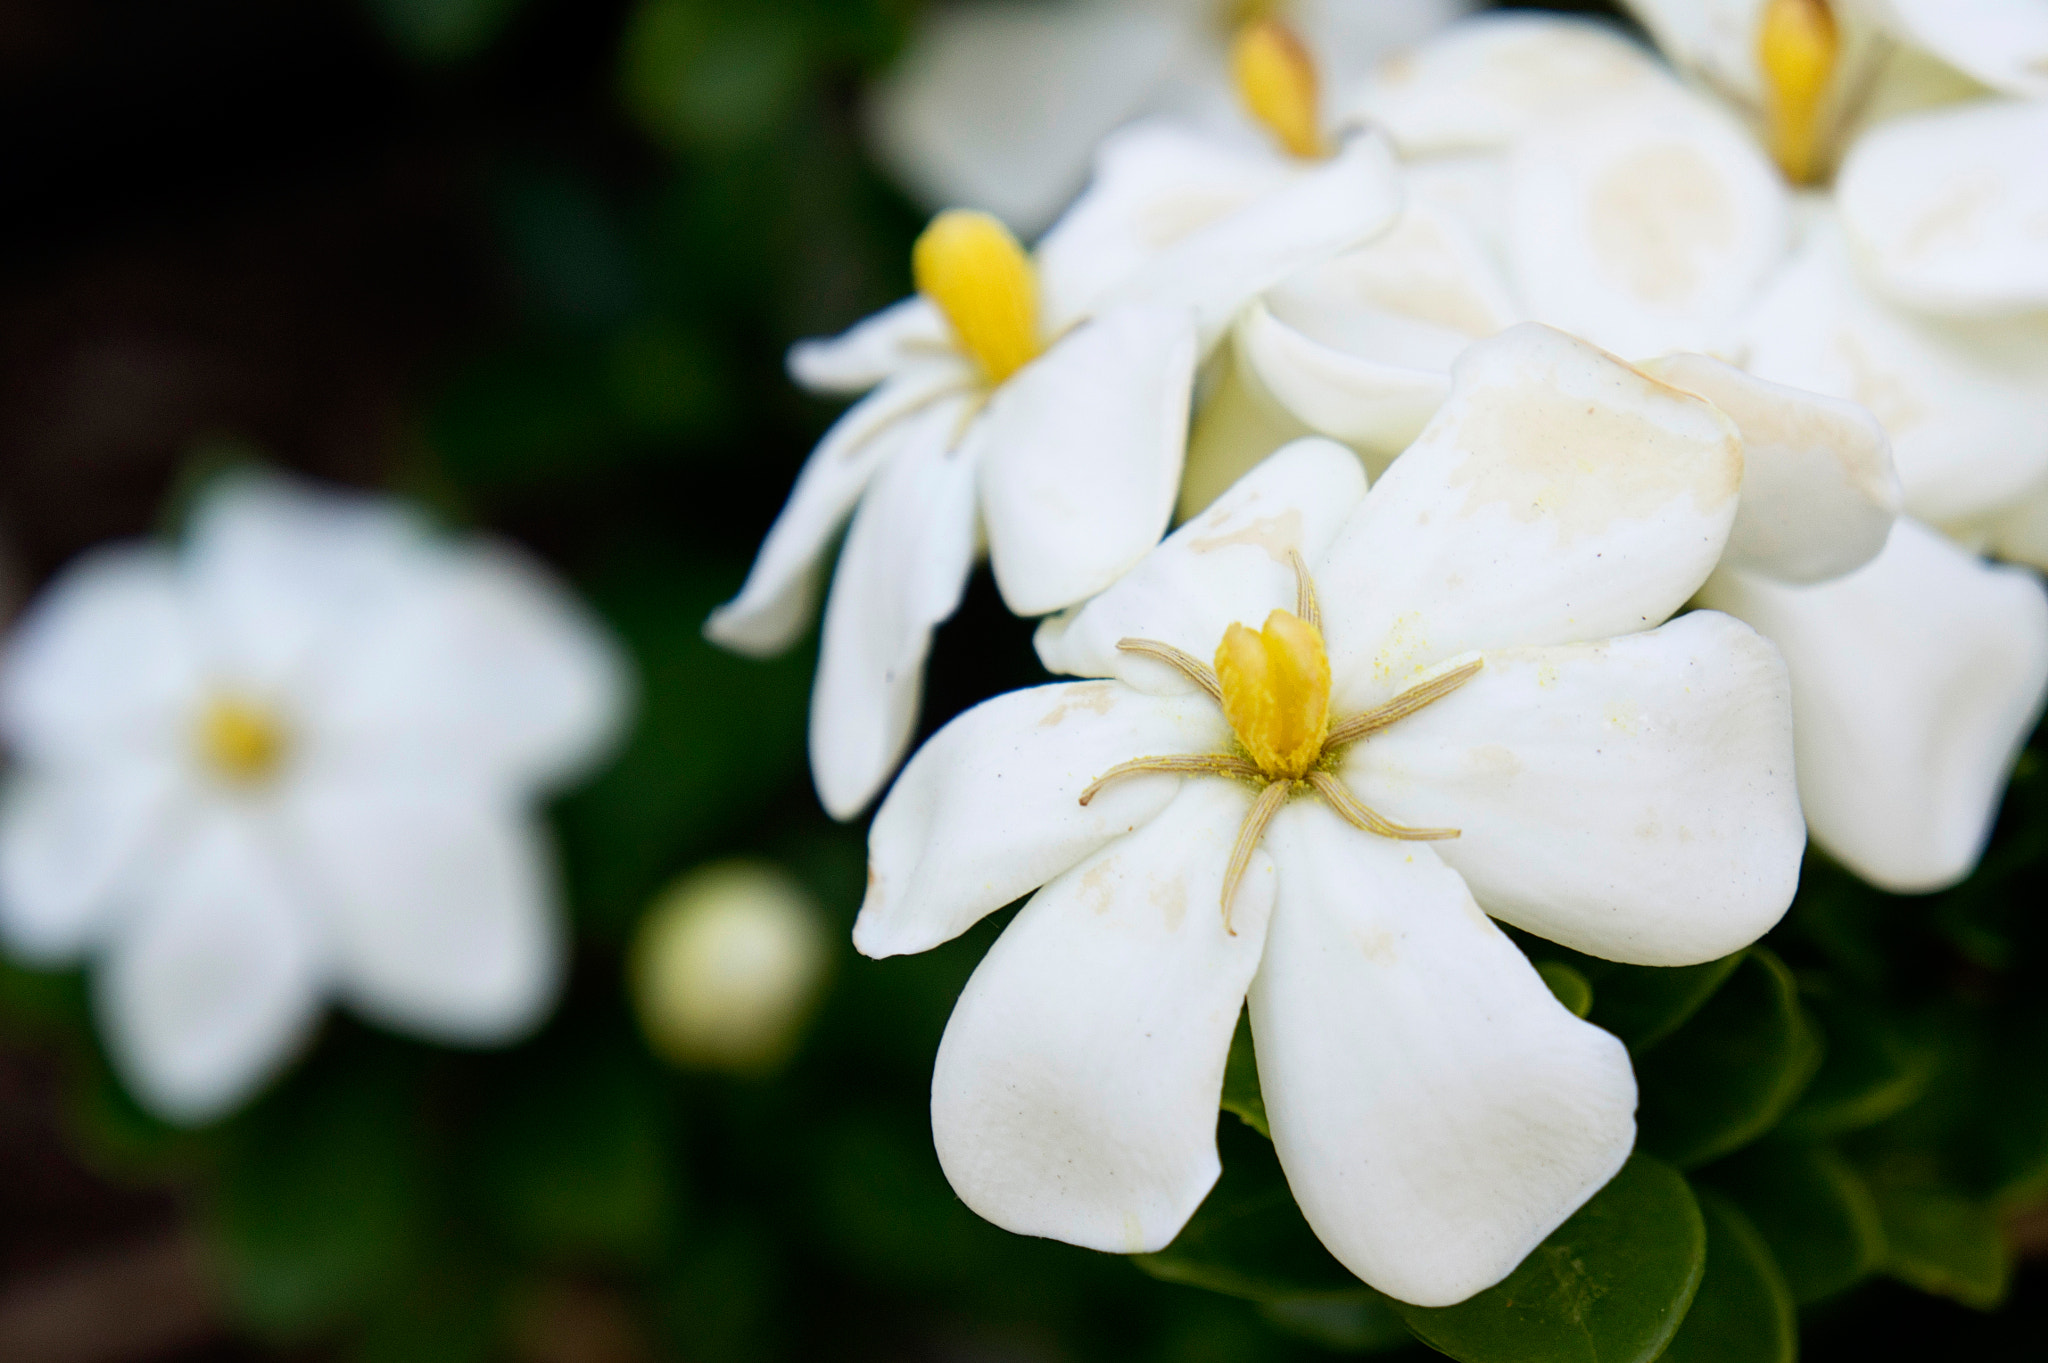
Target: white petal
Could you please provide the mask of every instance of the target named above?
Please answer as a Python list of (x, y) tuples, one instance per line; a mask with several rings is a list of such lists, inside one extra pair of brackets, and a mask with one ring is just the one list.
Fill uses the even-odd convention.
[(1195, 336), (1189, 315), (1183, 310), (1128, 306), (1113, 310), (1069, 335), (999, 388), (969, 437), (969, 456), (981, 466), (980, 504), (995, 578), (1006, 604), (1017, 615), (1038, 617), (1104, 591), (1156, 544), (1168, 524), (1180, 481), (1195, 360)]
[(1047, 886), (1025, 906), (978, 967), (956, 1005), (938, 1053), (932, 1092), (933, 1139), (946, 1176), (968, 1207), (1005, 1229), (1116, 1253), (1155, 1252), (1173, 1240), (1220, 1174), (1214, 1135), (1225, 1061), (1246, 989), (1259, 961), (1273, 889), (1271, 862), (1259, 854), (1233, 902), (1234, 937), (1225, 930), (1219, 902), (1224, 868), (1251, 796), (1236, 782), (1208, 780), (1187, 783), (1168, 810)]
[(538, 563), (509, 544), (480, 540), (438, 552), (406, 595), (364, 626), (319, 677), (303, 708), (309, 761), (355, 767), (396, 762), (504, 779), (521, 786), (556, 786), (585, 767), (607, 747), (624, 718), (630, 679), (620, 649), (592, 614)]
[(320, 670), (366, 621), (409, 594), (435, 547), (423, 518), (397, 500), (325, 487), (278, 475), (241, 475), (224, 480), (198, 505), (186, 537), (182, 560), (195, 617), (211, 659), (218, 662), (232, 685), (262, 693), (288, 693)]
[(794, 381), (813, 392), (852, 394), (863, 393), (907, 369), (958, 350), (950, 328), (936, 308), (921, 296), (912, 296), (861, 321), (837, 337), (800, 340), (790, 348), (786, 364)]
[(1940, 889), (1966, 876), (1981, 852), (2014, 759), (2039, 715), (2048, 680), (2048, 601), (2032, 572), (1986, 565), (1912, 520), (1900, 520), (1884, 553), (1856, 574), (1819, 586), (1791, 588), (1737, 573), (1716, 574), (1701, 599), (1752, 623), (1783, 650), (1792, 679), (1799, 786), (1814, 841), (1867, 880), (1898, 893)]
[[(1240, 354), (1284, 412), (1314, 432), (1341, 440), (1362, 451), (1375, 466), (1383, 467), (1418, 436), (1450, 391), (1447, 368), (1367, 358), (1319, 341), (1277, 319), (1264, 304), (1255, 304), (1245, 315), (1238, 331)], [(1419, 362), (1451, 340), (1396, 317), (1380, 314), (1370, 318), (1385, 333), (1376, 349), (1417, 352)]]
[(280, 1070), (306, 1041), (318, 1016), (326, 981), (326, 952), (313, 911), (256, 828), (234, 811), (206, 809), (158, 874), (139, 887), (133, 915), (110, 944), (93, 981), (96, 1005), (112, 1061), (140, 1102), (171, 1121), (195, 1124), (235, 1106)]
[(1398, 824), (1460, 828), (1462, 836), (1433, 845), (1490, 914), (1538, 935), (1604, 958), (1668, 967), (1716, 959), (1753, 942), (1778, 921), (1796, 890), (1805, 834), (1796, 787), (1789, 683), (1778, 651), (1752, 629), (1717, 612), (1695, 612), (1650, 632), (1599, 643), (1488, 652), (1481, 672), (1450, 696), (1355, 745), (1343, 775), (1365, 803)]
[(1260, 626), (1273, 608), (1295, 606), (1297, 589), (1290, 553), (1298, 553), (1311, 565), (1320, 558), (1365, 493), (1364, 473), (1352, 453), (1328, 441), (1310, 439), (1287, 446), (1250, 472), (1200, 517), (1179, 528), (1112, 588), (1076, 611), (1045, 621), (1035, 638), (1039, 656), (1049, 671), (1085, 676), (1115, 676), (1142, 690), (1163, 694), (1188, 693), (1192, 685), (1167, 665), (1120, 650), (1117, 642), (1131, 636), (1172, 644), (1207, 663), (1231, 622)]
[[(1836, 197), (1842, 222), (1870, 279), (1898, 303), (1947, 314), (1994, 315), (2048, 307), (2048, 100), (2028, 101), (1983, 101), (1893, 120), (1874, 129), (1857, 141), (1837, 176)], [(2044, 48), (2048, 48), (2048, 6), (2039, 6)]]
[(820, 561), (833, 538), (878, 470), (925, 428), (920, 421), (934, 406), (946, 409), (956, 425), (963, 417), (971, 380), (964, 362), (926, 364), (900, 375), (848, 410), (832, 427), (802, 467), (788, 501), (767, 534), (738, 596), (714, 611), (704, 627), (708, 638), (724, 647), (755, 657), (774, 656), (796, 643), (815, 611)]
[(1798, 584), (1827, 580), (1862, 566), (1882, 549), (1900, 505), (1901, 492), (1887, 437), (1873, 415), (1856, 404), (1763, 380), (1702, 354), (1680, 354), (1642, 365), (1651, 376), (1709, 399), (1735, 423), (1743, 439), (1744, 471), (1739, 508), (1723, 563)]
[(194, 629), (170, 556), (142, 545), (97, 549), (72, 564), (32, 603), (7, 641), (4, 666), (0, 666), (0, 724), (15, 757), (53, 763), (125, 764), (140, 752), (166, 759), (181, 755), (203, 684), (203, 668)]
[[(1186, 235), (1092, 302), (1098, 312), (1128, 302), (1191, 308), (1195, 313), (1204, 352), (1224, 336), (1242, 308), (1253, 298), (1297, 272), (1363, 243), (1393, 224), (1399, 213), (1402, 193), (1398, 171), (1386, 143), (1376, 132), (1351, 135), (1335, 156), (1303, 172), (1234, 213)], [(1046, 280), (1047, 293), (1055, 294), (1055, 281)]]
[(1611, 102), (1573, 118), (1546, 122), (1519, 141), (1510, 157), (1507, 244), (1513, 274), (1529, 314), (1626, 356), (1713, 347), (1784, 256), (1789, 244), (1789, 207), (1781, 179), (1747, 132), (1720, 109), (1687, 92), (1673, 92)]
[(1541, 118), (1558, 117), (1617, 96), (1674, 88), (1672, 78), (1647, 53), (1601, 24), (1554, 15), (1510, 13), (1473, 17), (1452, 25), (1416, 49), (1387, 59), (1350, 107), (1354, 115), (1383, 125), (1404, 156), (1501, 149)]
[(176, 767), (137, 756), (134, 761), (57, 773), (18, 768), (9, 774), (0, 803), (0, 931), (12, 952), (38, 963), (67, 962), (100, 938), (115, 909), (167, 832), (173, 802), (182, 791)]
[(1319, 802), (1300, 799), (1281, 813), (1266, 838), (1280, 881), (1265, 958), (1249, 995), (1260, 1079), (1275, 1145), (1295, 1198), (1318, 1237), (1345, 1266), (1382, 1292), (1421, 1305), (1453, 1304), (1496, 1282), (1620, 1168), (1633, 1145), (1636, 1090), (1626, 1051), (1614, 1037), (1579, 1020), (1559, 1004), (1522, 954), (1482, 915), (1461, 881), (1423, 844), (1389, 842), (1351, 829)]
[(1153, 90), (1195, 35), (1191, 25), (1171, 8), (1139, 3), (1069, 3), (1057, 5), (978, 3), (933, 8), (905, 55), (874, 94), (870, 122), (882, 160), (928, 204), (978, 207), (994, 212), (1027, 236), (1042, 227), (1081, 185), (1091, 152), (1104, 135), (1144, 107)]
[(1096, 779), (1121, 762), (1141, 757), (1228, 752), (1231, 736), (1218, 708), (1205, 695), (1161, 698), (1144, 695), (1114, 681), (1055, 684), (996, 696), (949, 722), (914, 755), (877, 812), (870, 831), (868, 887), (853, 933), (856, 949), (875, 958), (924, 951), (963, 932), (980, 918), (1055, 878), (1107, 843), (1141, 826), (1167, 805), (1182, 780), (1162, 774), (1133, 775), (1110, 782), (1084, 807), (1078, 798)]
[(904, 754), (915, 729), (932, 630), (956, 610), (975, 556), (975, 467), (967, 452), (949, 444), (959, 421), (959, 409), (938, 405), (917, 416), (903, 433), (902, 445), (876, 476), (856, 511), (837, 565), (825, 616), (808, 730), (813, 778), (824, 806), (835, 818), (850, 819), (876, 795)]
[(1760, 106), (1764, 97), (1763, 79), (1757, 55), (1758, 36), (1765, 0), (1625, 0), (1625, 8), (1647, 28), (1661, 50), (1680, 68), (1701, 74), (1710, 87), (1725, 91), (1754, 106)]
[(1236, 333), (1243, 356), (1276, 401), (1310, 429), (1351, 443), (1378, 469), (1416, 438), (1449, 392), (1448, 367), (1471, 341), (1493, 334), (1519, 320), (1514, 304), (1472, 227), (1440, 205), (1412, 202), (1395, 229), (1373, 242), (1287, 281), (1246, 312)]
[(2030, 565), (2037, 569), (2048, 570), (2048, 487), (2038, 487), (2011, 503), (1987, 523), (1985, 537), (1988, 549), (1997, 557)]
[[(1190, 429), (1175, 518), (1184, 521), (1197, 516), (1246, 474), (1285, 445), (1313, 433), (1276, 400), (1256, 373), (1249, 372), (1242, 345), (1234, 340), (1211, 357), (1209, 372), (1197, 379), (1198, 404)], [(1262, 304), (1256, 301), (1247, 308), (1247, 317), (1262, 312)]]
[(1379, 0), (1363, 5), (1354, 0), (1291, 0), (1286, 10), (1286, 21), (1295, 29), (1316, 60), (1321, 88), (1332, 93), (1350, 91), (1389, 55), (1428, 38), (1473, 8), (1466, 0)]
[(1938, 524), (1987, 516), (2048, 474), (2048, 327), (2036, 318), (1962, 323), (1912, 315), (1884, 304), (1864, 290), (1850, 264), (1839, 228), (1822, 216), (1812, 224), (1799, 254), (1762, 296), (1744, 326), (1750, 371), (1766, 379), (1855, 401), (1870, 410), (1890, 435), (1908, 513)]
[(1881, 0), (1872, 6), (1877, 17), (1902, 40), (1932, 52), (1984, 84), (2016, 95), (2048, 97), (2048, 11), (2035, 0)]
[(1470, 348), (1454, 367), (1452, 394), (1422, 436), (1374, 487), (1317, 570), (1337, 706), (1355, 711), (1384, 699), (1443, 658), (1475, 649), (1595, 640), (1656, 626), (1685, 602), (1718, 560), (1735, 514), (1742, 463), (1738, 435), (1725, 417), (1704, 400), (1656, 382), (1584, 343), (1536, 324), (1523, 324)]
[(443, 1042), (486, 1046), (513, 1040), (537, 1026), (557, 994), (565, 956), (541, 831), (504, 798), (464, 783), (396, 777), (382, 781), (308, 784), (293, 797), (289, 815), (293, 839), (309, 863), (333, 941), (337, 989), (356, 1011), (384, 1025)]
[(1090, 314), (1109, 291), (1181, 242), (1297, 178), (1295, 165), (1257, 146), (1240, 145), (1164, 119), (1149, 119), (1121, 128), (1106, 138), (1096, 153), (1090, 184), (1034, 250), (1048, 330), (1054, 333)]

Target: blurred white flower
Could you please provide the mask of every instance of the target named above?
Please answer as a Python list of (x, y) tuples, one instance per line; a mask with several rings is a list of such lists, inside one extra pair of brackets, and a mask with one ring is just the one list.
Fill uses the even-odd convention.
[(953, 612), (984, 541), (1005, 603), (1019, 615), (1044, 615), (1102, 591), (1154, 545), (1167, 526), (1179, 484), (1196, 361), (1225, 334), (1242, 304), (1285, 276), (1372, 236), (1396, 215), (1392, 159), (1376, 138), (1355, 137), (1327, 159), (1297, 165), (1266, 155), (1236, 158), (1224, 179), (1232, 201), (1218, 213), (1215, 177), (1192, 185), (1182, 171), (1192, 159), (1210, 173), (1221, 163), (1168, 129), (1138, 127), (1104, 146), (1094, 184), (1030, 258), (993, 217), (959, 210), (939, 215), (915, 245), (917, 294), (829, 341), (800, 342), (789, 358), (794, 377), (816, 391), (869, 394), (838, 421), (811, 455), (738, 596), (710, 617), (708, 636), (734, 650), (765, 656), (791, 646), (812, 616), (820, 565), (840, 525), (852, 516), (827, 603), (810, 729), (811, 767), (822, 802), (835, 817), (851, 818), (879, 792), (913, 734), (932, 629)]
[(221, 483), (199, 505), (181, 552), (146, 543), (100, 548), (66, 569), (26, 613), (0, 667), (0, 723), (13, 759), (0, 809), (0, 929), (17, 955), (42, 964), (91, 957), (96, 1010), (113, 1062), (143, 1103), (176, 1122), (202, 1121), (232, 1107), (291, 1060), (331, 995), (377, 1023), (451, 1044), (499, 1044), (530, 1029), (552, 1003), (563, 958), (549, 851), (531, 805), (599, 756), (622, 721), (627, 677), (610, 638), (546, 572), (506, 544), (437, 539), (418, 518), (390, 502), (250, 475)]
[[(1659, 0), (1645, 17), (1724, 100), (1696, 93), (1634, 45), (1595, 25), (1554, 16), (1504, 15), (1468, 20), (1382, 69), (1355, 107), (1384, 126), (1404, 157), (1409, 206), (1393, 232), (1275, 289), (1241, 320), (1230, 375), (1195, 428), (1181, 507), (1192, 512), (1265, 451), (1311, 430), (1348, 441), (1376, 468), (1401, 448), (1444, 398), (1449, 360), (1472, 339), (1531, 316), (1633, 357), (1701, 349), (1735, 362), (1760, 379), (1865, 406), (1889, 435), (1900, 488), (1867, 457), (1837, 492), (1861, 490), (1865, 508), (1840, 524), (1816, 515), (1801, 477), (1756, 485), (1760, 472), (1793, 467), (1738, 415), (1752, 446), (1743, 520), (1776, 524), (1768, 543), (1740, 533), (1702, 601), (1750, 619), (1783, 646), (1795, 680), (1802, 789), (1816, 840), (1860, 875), (1894, 891), (1934, 890), (1962, 878), (1979, 857), (2014, 757), (2048, 692), (2048, 602), (2029, 575), (1978, 561), (1979, 547), (2042, 563), (2048, 436), (2048, 240), (2025, 227), (2048, 208), (2048, 102), (1997, 100), (1869, 26), (1868, 10), (1804, 0), (1712, 4)], [(1720, 403), (1740, 384), (1705, 361), (1685, 361), (1690, 379)], [(1869, 531), (1900, 503), (1910, 518), (1890, 540)], [(1796, 189), (1774, 158), (1798, 178), (1834, 178), (1822, 188)]]
[(630, 960), (631, 992), (643, 1029), (657, 1052), (679, 1065), (757, 1074), (779, 1068), (794, 1051), (818, 997), (830, 959), (822, 912), (811, 896), (787, 873), (766, 862), (726, 862), (697, 869), (666, 890), (649, 912), (637, 934)]
[(957, 204), (990, 211), (1027, 237), (1041, 229), (1080, 188), (1098, 144), (1119, 125), (1158, 113), (1214, 131), (1233, 129), (1239, 123), (1226, 51), (1231, 36), (1246, 19), (1281, 18), (1303, 36), (1333, 88), (1345, 88), (1390, 49), (1418, 40), (1468, 7), (1462, 0), (1056, 0), (1052, 3), (972, 0), (929, 7), (904, 56), (872, 94), (869, 115), (878, 155), (928, 207)]
[(948, 1179), (972, 1209), (1007, 1229), (1123, 1253), (1169, 1244), (1216, 1179), (1215, 1116), (1229, 1043), (1247, 992), (1270, 1131), (1293, 1192), (1322, 1242), (1363, 1280), (1408, 1302), (1449, 1304), (1495, 1283), (1620, 1167), (1633, 1144), (1635, 1088), (1625, 1048), (1563, 1007), (1488, 915), (1587, 953), (1670, 966), (1718, 958), (1765, 933), (1792, 899), (1805, 835), (1794, 792), (1787, 679), (1775, 649), (1746, 625), (1707, 611), (1661, 626), (1710, 572), (1734, 523), (1742, 463), (1735, 434), (1718, 411), (1555, 331), (1524, 326), (1469, 350), (1435, 421), (1370, 492), (1352, 454), (1321, 439), (1284, 448), (1093, 602), (1040, 626), (1039, 651), (1050, 669), (1106, 680), (1051, 685), (994, 698), (948, 724), (913, 758), (876, 816), (856, 947), (873, 957), (926, 950), (1036, 888), (976, 971), (950, 1018), (933, 1079), (934, 1139)]

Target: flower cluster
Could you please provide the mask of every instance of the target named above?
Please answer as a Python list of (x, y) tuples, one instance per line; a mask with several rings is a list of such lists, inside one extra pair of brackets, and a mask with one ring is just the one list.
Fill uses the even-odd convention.
[[(917, 244), (918, 298), (790, 359), (811, 387), (877, 390), (826, 436), (714, 639), (765, 652), (792, 641), (827, 537), (859, 501), (832, 586), (812, 726), (813, 771), (828, 810), (850, 818), (880, 789), (909, 739), (928, 639), (984, 545), (1006, 605), (1034, 617), (1046, 668), (1091, 679), (996, 697), (945, 725), (911, 761), (875, 815), (857, 946), (872, 957), (927, 950), (1028, 894), (959, 1000), (937, 1059), (931, 1114), (941, 1164), (967, 1204), (1009, 1229), (1127, 1253), (1171, 1243), (1219, 1176), (1213, 1124), (1233, 1033), (1247, 1000), (1265, 1113), (1290, 1190), (1324, 1246), (1365, 1282), (1415, 1305), (1455, 1304), (1499, 1281), (1628, 1159), (1636, 1094), (1627, 1051), (1562, 1005), (1495, 921), (1607, 961), (1674, 967), (1724, 958), (1766, 933), (1794, 897), (1806, 835), (1878, 886), (1926, 891), (1969, 872), (2048, 684), (2048, 602), (2033, 574), (1977, 555), (2027, 556), (2048, 461), (2048, 332), (2041, 332), (2043, 104), (1970, 95), (1972, 78), (2037, 97), (2038, 72), (1933, 5), (1642, 3), (1676, 70), (1609, 29), (1553, 16), (1454, 21), (1410, 51), (1249, 10), (1222, 55), (1145, 64), (1137, 34), (1181, 23), (1173, 6), (952, 13), (877, 97), (881, 144), (916, 189), (1039, 224), (1085, 131), (1145, 113), (1101, 142), (1091, 183), (1028, 258), (994, 216), (949, 209)], [(1105, 98), (1019, 120), (1013, 95), (1054, 71)], [(1098, 59), (1174, 74), (1113, 81), (1088, 73)], [(1213, 93), (1225, 68), (1240, 119), (1222, 128)]]

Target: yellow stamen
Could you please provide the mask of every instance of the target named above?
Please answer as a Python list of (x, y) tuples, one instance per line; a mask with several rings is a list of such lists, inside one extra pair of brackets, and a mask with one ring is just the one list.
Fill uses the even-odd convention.
[(991, 383), (999, 384), (1040, 353), (1037, 282), (1033, 266), (1014, 236), (993, 216), (978, 211), (946, 210), (933, 219), (914, 245), (912, 264), (916, 289), (942, 311), (961, 345), (979, 364)]
[(1328, 729), (1332, 674), (1320, 631), (1289, 611), (1274, 610), (1259, 633), (1235, 623), (1228, 628), (1214, 658), (1224, 712), (1244, 750), (1268, 780), (1301, 779), (1321, 756)]
[(1758, 32), (1757, 53), (1766, 81), (1766, 112), (1773, 153), (1786, 176), (1795, 183), (1811, 183), (1823, 172), (1822, 135), (1823, 104), (1839, 52), (1839, 33), (1826, 0), (1766, 0)]
[(1321, 157), (1325, 149), (1320, 130), (1318, 76), (1312, 56), (1291, 29), (1277, 20), (1266, 18), (1247, 23), (1237, 31), (1230, 53), (1234, 87), (1244, 108), (1273, 134), (1289, 153), (1303, 159)]
[(268, 710), (233, 697), (219, 697), (212, 701), (200, 719), (198, 741), (201, 756), (216, 774), (235, 784), (254, 784), (274, 774), (284, 755), (285, 736), (281, 725)]

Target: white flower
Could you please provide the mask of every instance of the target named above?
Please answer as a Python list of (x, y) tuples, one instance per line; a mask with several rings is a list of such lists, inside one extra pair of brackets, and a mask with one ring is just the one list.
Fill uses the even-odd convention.
[(531, 1029), (552, 1002), (563, 956), (548, 851), (531, 804), (595, 758), (622, 718), (625, 675), (610, 640), (542, 569), (500, 543), (443, 543), (412, 515), (388, 503), (249, 476), (219, 486), (199, 507), (181, 553), (143, 543), (98, 549), (64, 571), (18, 625), (0, 672), (0, 723), (14, 761), (0, 809), (0, 929), (17, 955), (45, 964), (91, 957), (96, 1011), (114, 1063), (142, 1102), (174, 1121), (200, 1121), (229, 1109), (288, 1062), (334, 996), (370, 1020), (443, 1042), (493, 1045)]
[[(1978, 561), (1980, 547), (2042, 563), (2048, 473), (2048, 241), (2026, 227), (2048, 209), (2048, 103), (1977, 98), (1928, 112), (1897, 114), (1958, 87), (1929, 80), (1930, 59), (1875, 61), (1881, 42), (1856, 10), (1817, 37), (1797, 25), (1830, 12), (1816, 0), (1708, 5), (1667, 0), (1643, 8), (1683, 61), (1734, 98), (1718, 105), (1606, 30), (1550, 15), (1469, 20), (1383, 70), (1358, 107), (1381, 121), (1407, 160), (1409, 209), (1392, 233), (1275, 290), (1242, 321), (1232, 375), (1195, 431), (1182, 506), (1191, 511), (1261, 453), (1306, 430), (1343, 438), (1377, 466), (1399, 449), (1443, 399), (1449, 358), (1472, 339), (1531, 316), (1630, 356), (1707, 349), (1763, 380), (1781, 432), (1798, 428), (1789, 403), (1850, 420), (1811, 393), (1862, 404), (1886, 429), (1899, 476), (1895, 492), (1874, 447), (1833, 477), (1842, 521), (1815, 514), (1804, 479), (1760, 487), (1761, 472), (1789, 467), (1765, 447), (1784, 443), (1752, 429), (1743, 519), (1778, 524), (1769, 547), (1740, 534), (1702, 601), (1749, 619), (1783, 647), (1795, 681), (1803, 799), (1817, 841), (1867, 880), (1897, 891), (1935, 890), (1965, 876), (1978, 859), (2013, 760), (2048, 692), (2048, 604), (2031, 576)], [(1705, 395), (1727, 407), (1740, 378), (1699, 361), (1684, 361)], [(1794, 192), (1771, 155), (1804, 175), (1825, 176), (1847, 146), (1831, 189)], [(1871, 533), (1900, 502), (1910, 518), (1889, 541)]]
[(1040, 627), (1040, 654), (1053, 670), (1098, 677), (999, 696), (949, 723), (911, 760), (872, 824), (870, 880), (854, 943), (871, 957), (926, 950), (1036, 888), (969, 981), (948, 1025), (932, 1083), (935, 1145), (950, 1181), (969, 1206), (1006, 1229), (1124, 1253), (1168, 1244), (1218, 1177), (1214, 1132), (1226, 1052), (1247, 992), (1270, 1130), (1293, 1192), (1322, 1242), (1363, 1280), (1408, 1302), (1449, 1304), (1497, 1281), (1621, 1166), (1633, 1143), (1634, 1079), (1622, 1044), (1567, 1012), (1489, 916), (1603, 958), (1662, 965), (1704, 962), (1767, 931), (1793, 897), (1804, 836), (1794, 791), (1786, 675), (1774, 649), (1746, 625), (1708, 611), (1663, 624), (1714, 567), (1735, 515), (1742, 460), (1734, 431), (1714, 408), (1546, 328), (1523, 326), (1467, 351), (1438, 417), (1370, 492), (1352, 454), (1320, 439), (1282, 449), (1098, 599)]
[(1243, 303), (1288, 274), (1368, 238), (1396, 215), (1391, 157), (1375, 138), (1355, 137), (1329, 158), (1303, 167), (1238, 157), (1252, 177), (1231, 176), (1232, 210), (1218, 215), (1213, 197), (1201, 195), (1183, 216), (1171, 214), (1189, 144), (1169, 129), (1135, 128), (1103, 149), (1096, 182), (1029, 259), (999, 222), (974, 212), (940, 214), (913, 253), (919, 293), (833, 340), (798, 344), (790, 358), (795, 377), (817, 391), (872, 392), (836, 422), (809, 459), (738, 597), (713, 614), (706, 632), (720, 644), (758, 656), (789, 647), (809, 622), (819, 565), (839, 526), (852, 516), (827, 603), (810, 731), (812, 771), (825, 808), (849, 819), (878, 793), (912, 738), (932, 628), (954, 611), (982, 541), (1006, 605), (1020, 615), (1043, 615), (1100, 592), (1141, 557), (1165, 531), (1180, 481), (1191, 387), (1197, 359), (1225, 333)]
[(672, 886), (652, 907), (636, 935), (629, 967), (633, 1001), (649, 1040), (661, 1054), (679, 1065), (757, 1074), (777, 1069), (792, 1054), (819, 993), (830, 960), (821, 909), (789, 874), (766, 862), (725, 862), (697, 869)]
[(973, 0), (929, 8), (904, 57), (873, 93), (870, 124), (881, 160), (929, 207), (958, 204), (990, 211), (1027, 236), (1045, 225), (1081, 186), (1098, 143), (1122, 124), (1152, 113), (1223, 129), (1236, 122), (1225, 48), (1235, 22), (1256, 14), (1285, 18), (1321, 57), (1333, 84), (1341, 88), (1362, 75), (1385, 51), (1420, 38), (1467, 7), (1459, 0), (1301, 0), (1248, 5), (1239, 0), (1058, 0), (1054, 3)]

